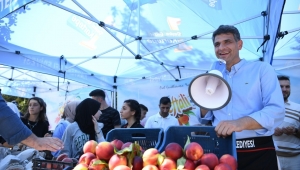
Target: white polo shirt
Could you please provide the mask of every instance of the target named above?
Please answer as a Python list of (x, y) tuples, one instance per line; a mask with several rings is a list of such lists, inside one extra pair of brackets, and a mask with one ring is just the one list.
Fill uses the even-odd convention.
[(158, 113), (154, 115), (153, 115), (148, 118), (144, 127), (147, 128), (163, 128), (165, 132), (169, 126), (179, 126), (179, 124), (178, 119), (173, 116), (169, 115), (168, 116), (164, 118)]

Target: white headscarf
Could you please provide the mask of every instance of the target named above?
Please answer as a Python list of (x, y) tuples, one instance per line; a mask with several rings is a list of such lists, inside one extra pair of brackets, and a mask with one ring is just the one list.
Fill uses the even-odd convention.
[(67, 103), (64, 109), (64, 113), (63, 113), (65, 116), (67, 121), (69, 121), (71, 123), (75, 122), (74, 121), (75, 116), (76, 112), (76, 108), (81, 101), (72, 101), (68, 103)]

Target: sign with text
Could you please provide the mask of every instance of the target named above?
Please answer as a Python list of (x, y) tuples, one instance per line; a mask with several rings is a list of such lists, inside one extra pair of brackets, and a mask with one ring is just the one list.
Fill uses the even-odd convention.
[(166, 96), (170, 98), (171, 102), (171, 106), (169, 114), (176, 117), (181, 125), (194, 125), (199, 124), (199, 119), (198, 121), (200, 110), (191, 100), (188, 93), (188, 89), (191, 79), (185, 79), (187, 80), (176, 81), (142, 80), (137, 82), (133, 82), (127, 85), (122, 86), (118, 86), (117, 92), (118, 98), (118, 110), (120, 111), (124, 101), (128, 99), (133, 99), (137, 100), (140, 104), (144, 104), (148, 108), (148, 112), (145, 119), (146, 119), (150, 116), (155, 114), (159, 112), (159, 102), (160, 98)]

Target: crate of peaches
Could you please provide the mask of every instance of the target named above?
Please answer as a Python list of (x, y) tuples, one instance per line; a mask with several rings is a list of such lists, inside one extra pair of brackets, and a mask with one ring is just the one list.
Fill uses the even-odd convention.
[[(188, 130), (184, 127), (171, 127), (165, 136), (162, 146), (158, 149), (154, 147), (145, 149), (140, 146), (138, 142), (124, 142), (118, 139), (98, 143), (95, 141), (91, 140), (85, 143), (83, 149), (84, 154), (80, 158), (78, 163), (74, 168), (74, 170), (236, 170), (237, 168), (236, 154), (234, 142), (234, 135), (224, 139), (218, 138), (216, 136), (212, 135), (214, 132), (212, 127), (200, 127), (192, 128)], [(177, 130), (175, 132), (171, 130), (173, 128)], [(224, 142), (225, 139), (228, 142)]]
[(217, 137), (216, 133), (213, 126), (170, 126), (167, 130), (160, 148), (159, 149), (160, 153), (164, 152), (164, 154), (167, 157), (177, 161), (176, 163), (184, 166), (184, 169), (191, 169), (195, 166), (197, 170), (237, 170), (237, 157), (236, 150), (235, 133), (225, 138), (221, 137)]

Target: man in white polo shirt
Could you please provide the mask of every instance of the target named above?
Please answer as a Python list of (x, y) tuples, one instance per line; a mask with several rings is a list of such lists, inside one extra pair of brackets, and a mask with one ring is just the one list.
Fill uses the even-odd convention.
[(169, 115), (169, 111), (171, 107), (171, 101), (169, 97), (163, 97), (160, 99), (159, 106), (160, 110), (159, 113), (156, 114), (149, 117), (147, 121), (146, 120), (145, 128), (163, 128), (165, 132), (169, 126), (179, 126), (179, 123), (177, 119), (173, 116)]

